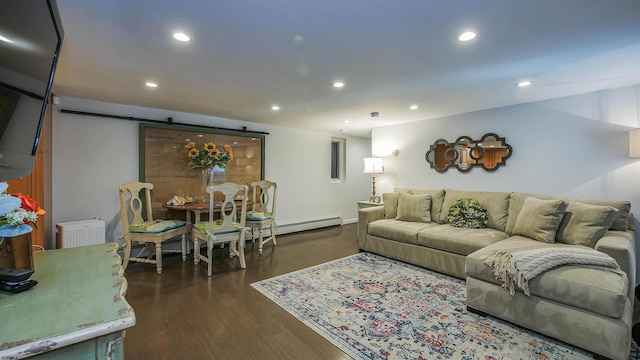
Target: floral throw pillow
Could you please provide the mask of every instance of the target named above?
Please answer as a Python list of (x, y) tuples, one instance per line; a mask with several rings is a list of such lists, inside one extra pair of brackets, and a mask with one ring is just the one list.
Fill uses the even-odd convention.
[(477, 200), (468, 198), (462, 198), (455, 201), (449, 209), (448, 218), (449, 223), (454, 227), (469, 228), (486, 228), (488, 221), (487, 209)]

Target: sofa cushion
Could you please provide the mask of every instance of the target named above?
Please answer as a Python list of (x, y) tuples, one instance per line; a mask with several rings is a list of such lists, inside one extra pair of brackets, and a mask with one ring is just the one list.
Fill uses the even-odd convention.
[(413, 194), (429, 194), (431, 197), (431, 222), (440, 222), (442, 210), (443, 203), (445, 195), (444, 189), (422, 189), (400, 188), (395, 188), (394, 191), (398, 193), (403, 192), (407, 192)]
[[(530, 296), (536, 296), (610, 317), (619, 318), (623, 312), (627, 297), (627, 279), (625, 275), (602, 268), (576, 265), (565, 265), (546, 271), (529, 281)], [(491, 244), (468, 255), (465, 260), (465, 272), (467, 276), (475, 278), (495, 284), (501, 285), (500, 281), (496, 279), (490, 266), (484, 263), (490, 253), (495, 250), (537, 246), (550, 246), (522, 236), (514, 236), (507, 239)]]
[(156, 221), (137, 224), (133, 224), (129, 226), (129, 232), (136, 233), (160, 233), (169, 230), (181, 227), (186, 225), (186, 221), (180, 220), (154, 220)]
[(417, 243), (418, 232), (426, 228), (438, 225), (433, 223), (415, 222), (402, 221), (393, 219), (379, 219), (368, 224), (368, 235), (371, 235), (387, 239), (416, 245)]
[(507, 234), (501, 231), (489, 228), (478, 229), (460, 228), (455, 227), (449, 224), (445, 224), (425, 229), (418, 233), (418, 244), (424, 246), (452, 253), (463, 255), (467, 255), (490, 244), (508, 238)]
[(427, 222), (431, 222), (430, 205), (431, 207), (431, 198), (429, 194), (417, 194), (417, 195), (406, 193), (398, 193), (398, 199), (397, 220), (408, 221)]
[(487, 208), (488, 216), (488, 220), (487, 227), (498, 230), (504, 231), (506, 225), (508, 213), (510, 193), (506, 192), (472, 191), (467, 191), (446, 189), (440, 220), (441, 223), (448, 223), (447, 216), (449, 212), (449, 209), (456, 200), (463, 198), (477, 199), (481, 204)]
[[(612, 225), (611, 224), (610, 230), (616, 230), (625, 231), (629, 228), (630, 202), (626, 201), (595, 199), (563, 198), (562, 199), (577, 201), (586, 204), (604, 206), (610, 206), (618, 209), (618, 213)], [(539, 199), (560, 199), (562, 198), (555, 196), (538, 195), (527, 193), (516, 192), (511, 193), (506, 230), (507, 234), (513, 234), (513, 228), (524, 201), (528, 197), (535, 197)]]
[(631, 210), (631, 205), (629, 201), (606, 200), (602, 199), (585, 199), (577, 198), (573, 200), (586, 204), (602, 206), (610, 206), (616, 208), (618, 212), (610, 228), (612, 230), (616, 230), (625, 231), (630, 229), (629, 224), (629, 218)]
[(395, 219), (397, 215), (397, 211), (398, 195), (397, 193), (382, 193), (383, 198), (384, 214), (384, 218)]
[(606, 233), (613, 223), (618, 213), (618, 209), (608, 206), (590, 205), (574, 201), (570, 201), (563, 219), (559, 227), (556, 237), (557, 241), (569, 244), (587, 246), (593, 248), (598, 240)]
[(556, 234), (568, 205), (567, 201), (559, 200), (543, 200), (532, 197), (527, 197), (524, 202), (515, 224), (513, 231), (513, 235), (522, 235), (538, 241), (549, 243), (555, 242)]

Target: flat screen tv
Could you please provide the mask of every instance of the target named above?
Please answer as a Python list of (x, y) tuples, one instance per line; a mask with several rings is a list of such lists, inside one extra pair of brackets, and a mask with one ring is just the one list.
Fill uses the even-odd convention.
[(35, 162), (39, 141), (58, 58), (62, 44), (64, 34), (55, 0), (1, 0), (0, 5), (0, 181), (16, 179), (31, 173)]

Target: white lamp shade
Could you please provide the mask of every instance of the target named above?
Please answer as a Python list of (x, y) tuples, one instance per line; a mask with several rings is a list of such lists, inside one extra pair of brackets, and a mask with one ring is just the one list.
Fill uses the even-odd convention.
[(634, 129), (629, 131), (629, 156), (632, 157), (640, 157), (640, 129)]
[(364, 169), (363, 173), (374, 174), (383, 173), (384, 171), (382, 164), (382, 158), (365, 158), (364, 161)]

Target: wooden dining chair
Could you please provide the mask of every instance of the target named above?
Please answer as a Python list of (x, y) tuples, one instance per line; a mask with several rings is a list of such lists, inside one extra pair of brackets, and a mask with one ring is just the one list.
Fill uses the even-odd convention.
[[(240, 268), (246, 268), (246, 264), (244, 252), (246, 234), (250, 229), (245, 226), (247, 206), (248, 186), (232, 183), (226, 183), (221, 185), (212, 185), (207, 187), (206, 191), (209, 195), (209, 220), (195, 224), (192, 231), (192, 236), (194, 244), (194, 263), (198, 264), (201, 260), (208, 264), (207, 275), (212, 276), (213, 249), (216, 245), (230, 243), (230, 256), (239, 258)], [(223, 200), (219, 204), (214, 201), (216, 193), (223, 195)], [(202, 253), (200, 246), (201, 242), (206, 244), (206, 254)], [(213, 214), (217, 212), (219, 208), (220, 220), (215, 220)]]
[[(151, 194), (154, 184), (131, 181), (119, 186), (119, 192), (121, 218), (125, 242), (123, 269), (126, 269), (129, 261), (144, 263), (156, 264), (156, 270), (158, 274), (162, 274), (162, 252), (182, 252), (182, 261), (186, 261), (186, 239), (187, 229), (186, 222), (181, 220), (154, 220), (152, 215)], [(168, 240), (181, 237), (181, 250), (162, 249), (162, 244)], [(144, 243), (146, 248), (146, 257), (131, 256), (133, 243)], [(153, 257), (155, 252), (155, 260)]]
[[(260, 181), (251, 183), (253, 192), (253, 210), (247, 213), (247, 220), (246, 225), (252, 229), (252, 239), (255, 239), (255, 234), (258, 233), (258, 238), (259, 254), (263, 254), (263, 245), (271, 241), (274, 246), (277, 245), (276, 238), (276, 229), (277, 225), (275, 219), (277, 191), (277, 183), (267, 180)], [(270, 236), (266, 238), (263, 236), (266, 229), (270, 230)]]

